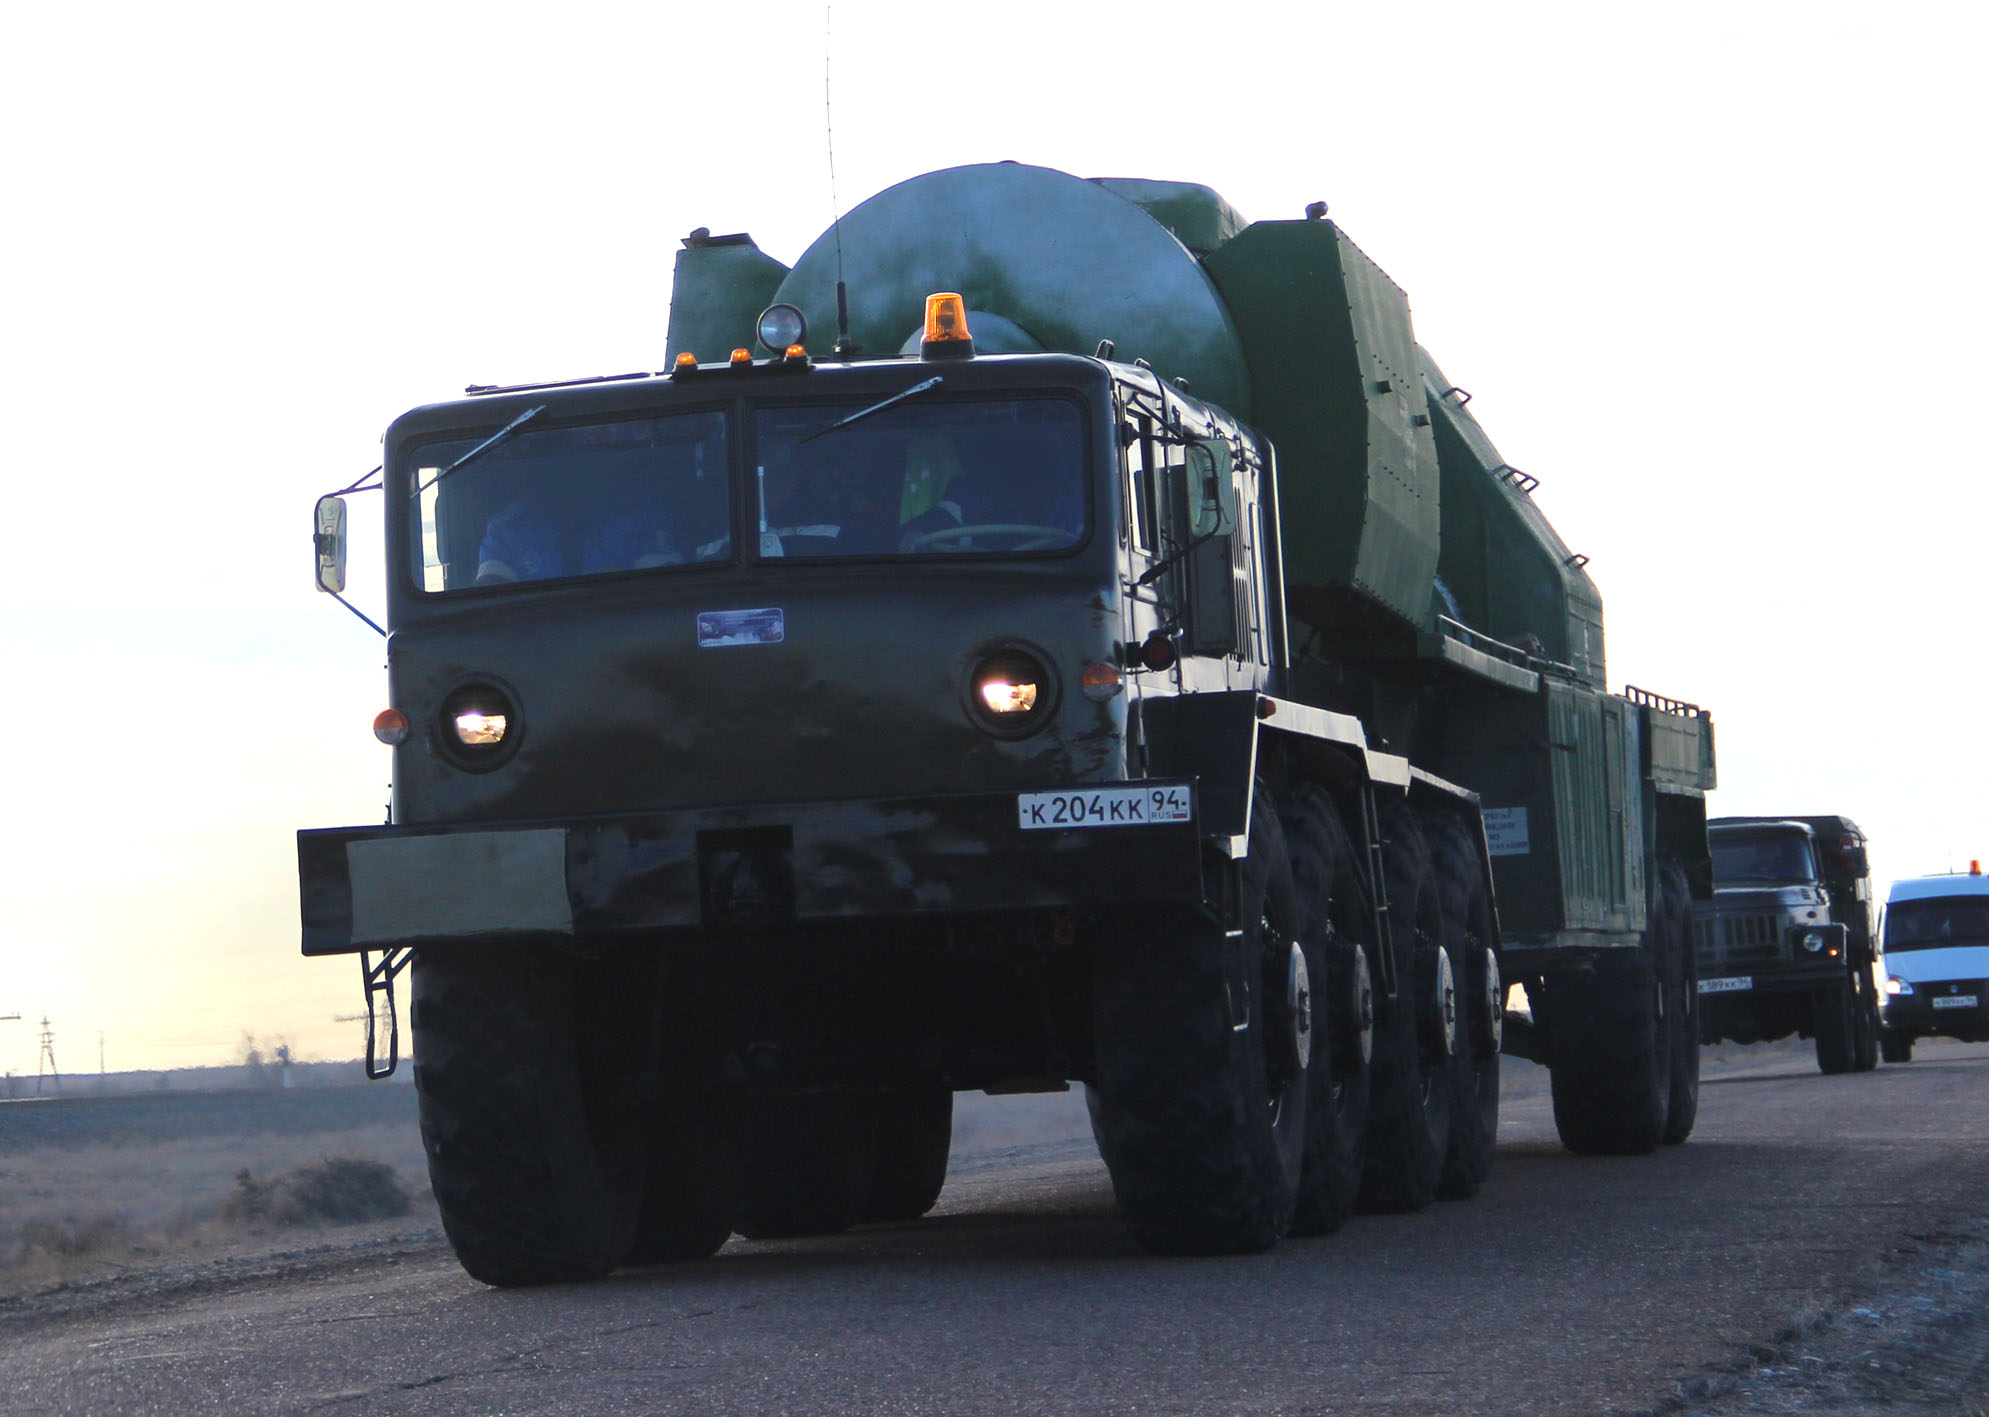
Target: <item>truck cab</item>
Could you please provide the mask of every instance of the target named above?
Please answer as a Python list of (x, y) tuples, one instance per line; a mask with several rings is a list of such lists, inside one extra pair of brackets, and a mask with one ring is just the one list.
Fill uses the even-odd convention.
[(1895, 881), (1887, 902), (1884, 929), (1886, 975), (1882, 1043), (1886, 1062), (1910, 1062), (1915, 1040), (1940, 1035), (1973, 1042), (1989, 1041), (1989, 882), (1976, 862), (1970, 872)]
[(1848, 817), (1722, 817), (1708, 822), (1714, 894), (1694, 911), (1703, 1041), (1763, 1042), (1794, 1035), (1815, 1040), (1820, 1069), (1826, 1073), (1869, 1069), (1876, 1064), (1878, 1009), (1866, 837)]

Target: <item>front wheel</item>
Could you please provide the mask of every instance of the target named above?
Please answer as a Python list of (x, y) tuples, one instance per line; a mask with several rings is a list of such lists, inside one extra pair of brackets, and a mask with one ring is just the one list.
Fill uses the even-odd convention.
[(516, 1286), (591, 1279), (605, 1275), (630, 1256), (649, 1132), (637, 1092), (648, 974), (637, 958), (582, 962), (561, 956), (550, 942), (424, 947), (416, 952), (412, 978), (415, 1088), (433, 1190), (449, 1240), (466, 1272), (489, 1285)]
[(1233, 934), (1198, 911), (1180, 911), (1100, 945), (1094, 980), (1096, 1080), (1087, 1093), (1093, 1127), (1127, 1226), (1141, 1246), (1158, 1253), (1232, 1253), (1267, 1249), (1287, 1232), (1293, 1219), (1303, 1161), (1311, 1038), (1310, 981), (1299, 939), (1300, 917), (1281, 829), (1269, 800), (1260, 793), (1252, 809), (1248, 854), (1238, 869), (1239, 929)]
[(1820, 1072), (1829, 1076), (1853, 1071), (1857, 1065), (1856, 1013), (1857, 1000), (1853, 981), (1847, 977), (1841, 986), (1817, 991), (1814, 1001), (1814, 1036), (1815, 1054)]

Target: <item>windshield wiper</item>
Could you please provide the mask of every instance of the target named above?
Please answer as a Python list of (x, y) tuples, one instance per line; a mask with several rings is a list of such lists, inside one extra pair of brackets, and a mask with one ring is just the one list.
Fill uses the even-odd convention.
[(900, 392), (878, 403), (858, 411), (796, 440), (798, 446), (872, 416), (906, 400), (943, 385), (943, 376), (934, 376)]
[(416, 487), (411, 494), (411, 498), (416, 497), (506, 438), (529, 421), (545, 411), (547, 406), (539, 405), (525, 411), (500, 430), (438, 472), (426, 482)]

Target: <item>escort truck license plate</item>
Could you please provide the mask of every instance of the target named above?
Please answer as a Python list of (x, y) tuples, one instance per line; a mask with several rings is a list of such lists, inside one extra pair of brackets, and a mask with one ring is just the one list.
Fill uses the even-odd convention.
[(1972, 1008), (1978, 1005), (1978, 995), (1964, 995), (1938, 996), (1932, 999), (1932, 1008), (1937, 1009)]
[(1740, 992), (1752, 990), (1752, 976), (1734, 976), (1721, 978), (1701, 979), (1698, 983), (1698, 992), (1702, 994), (1710, 994), (1732, 992)]
[(1192, 821), (1192, 792), (1187, 785), (1154, 788), (1134, 787), (1019, 794), (1018, 803), (1020, 828), (1026, 830), (1152, 825)]

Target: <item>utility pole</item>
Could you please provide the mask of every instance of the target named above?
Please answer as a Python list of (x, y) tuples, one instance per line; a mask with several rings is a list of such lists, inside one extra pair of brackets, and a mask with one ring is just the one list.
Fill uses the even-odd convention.
[(50, 1017), (45, 1015), (40, 1022), (41, 1030), (40, 1040), (41, 1048), (38, 1064), (36, 1095), (40, 1097), (43, 1075), (49, 1076), (56, 1091), (60, 1092), (61, 1081), (53, 1051), (53, 1035)]

